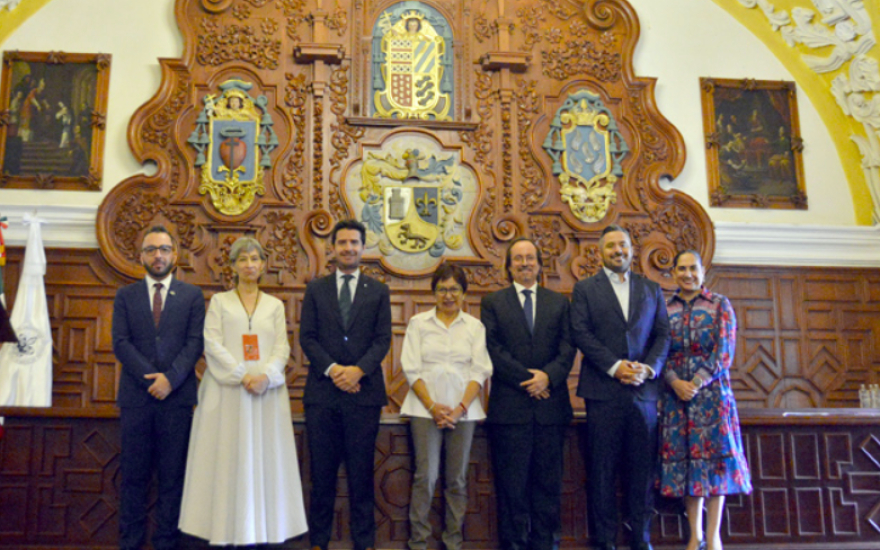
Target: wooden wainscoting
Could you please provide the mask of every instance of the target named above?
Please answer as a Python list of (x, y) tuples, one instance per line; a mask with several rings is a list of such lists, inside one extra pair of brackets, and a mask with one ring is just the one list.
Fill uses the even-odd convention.
[[(727, 547), (741, 549), (864, 550), (880, 548), (880, 412), (836, 409), (816, 409), (809, 411), (749, 410), (742, 413), (744, 441), (752, 470), (754, 489), (752, 495), (729, 497), (722, 532)], [(0, 549), (114, 548), (118, 531), (119, 439), (118, 420), (112, 416), (88, 417), (57, 409), (13, 412), (5, 408), (7, 434), (0, 443)], [(405, 549), (409, 532), (407, 517), (412, 470), (410, 441), (406, 424), (393, 416), (384, 419), (375, 451), (377, 548)], [(478, 429), (472, 451), (468, 482), (469, 503), (464, 532), (466, 550), (498, 548), (494, 489), (485, 428)], [(580, 420), (569, 429), (565, 452), (561, 547), (568, 549), (589, 548), (584, 466), (579, 447)], [(664, 499), (657, 502), (658, 515), (652, 527), (656, 549), (679, 549), (687, 533), (687, 522), (681, 514), (680, 502)], [(350, 549), (346, 484), (340, 476), (332, 549)], [(309, 488), (309, 464), (302, 421), (298, 418), (294, 427), (306, 496)], [(438, 487), (432, 511), (434, 534), (431, 548), (439, 548), (443, 514), (442, 487)], [(307, 537), (288, 542), (286, 548), (309, 548)]]

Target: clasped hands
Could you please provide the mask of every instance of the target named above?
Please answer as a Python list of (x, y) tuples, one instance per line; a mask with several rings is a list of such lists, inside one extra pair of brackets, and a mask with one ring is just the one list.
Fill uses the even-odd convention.
[(247, 392), (255, 396), (260, 396), (268, 389), (269, 381), (268, 376), (264, 374), (258, 374), (256, 375), (247, 373), (242, 377), (241, 384)]
[(144, 379), (153, 380), (152, 384), (149, 386), (147, 391), (155, 398), (160, 401), (165, 399), (170, 394), (173, 389), (170, 383), (164, 373), (158, 372), (160, 373), (153, 373), (144, 375)]
[(330, 377), (336, 387), (345, 392), (350, 393), (358, 393), (361, 388), (359, 381), (364, 375), (363, 370), (356, 365), (350, 366), (334, 365), (329, 372)]
[(436, 425), (440, 429), (448, 428), (449, 429), (454, 429), (459, 419), (463, 416), (465, 412), (461, 406), (452, 407), (435, 402), (428, 408)]
[(647, 364), (632, 361), (622, 360), (614, 375), (621, 383), (628, 385), (639, 386), (651, 375), (651, 371)]
[(678, 379), (677, 379), (670, 383), (670, 385), (680, 400), (687, 402), (691, 400), (696, 396), (700, 389), (701, 388), (693, 383), (694, 382)]
[(550, 391), (549, 387), (550, 381), (548, 376), (544, 371), (536, 369), (527, 369), (533, 375), (530, 379), (525, 381), (520, 384), (528, 393), (530, 397), (540, 400), (550, 398)]

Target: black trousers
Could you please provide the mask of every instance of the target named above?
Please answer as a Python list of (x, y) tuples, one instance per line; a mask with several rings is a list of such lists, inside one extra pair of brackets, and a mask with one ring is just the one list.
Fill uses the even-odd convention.
[(632, 531), (632, 540), (638, 542), (649, 542), (653, 500), (653, 484), (657, 466), (657, 401), (621, 400), (610, 400), (606, 401), (586, 400), (587, 415), (586, 436), (587, 491), (592, 538), (597, 544), (616, 542), (618, 527), (618, 516), (616, 499), (617, 481), (619, 477), (622, 485), (627, 518)]
[(561, 496), (565, 426), (553, 425), (540, 425), (534, 422), (524, 424), (493, 424), (489, 426), (491, 453), (497, 496), (497, 511), (499, 536), (502, 550), (552, 550), (561, 524)]
[(313, 404), (305, 405), (306, 423), (306, 434), (310, 456), (311, 486), (309, 513), (309, 533), (311, 545), (326, 550), (330, 541), (335, 502), (339, 466), (344, 461), (346, 470), (350, 503), (350, 530), (355, 550), (364, 550), (375, 547), (374, 482), (374, 464), (375, 444), (379, 429), (381, 407), (343, 403), (326, 406)]
[(192, 406), (167, 407), (157, 402), (143, 407), (123, 407), (120, 413), (121, 440), (120, 529), (120, 548), (124, 550), (135, 550), (141, 548), (146, 539), (147, 519), (147, 501), (151, 479), (155, 471), (157, 478), (157, 499), (154, 512), (156, 528), (152, 538), (153, 549), (164, 550), (176, 548), (179, 533), (178, 526), (190, 432), (193, 415)]

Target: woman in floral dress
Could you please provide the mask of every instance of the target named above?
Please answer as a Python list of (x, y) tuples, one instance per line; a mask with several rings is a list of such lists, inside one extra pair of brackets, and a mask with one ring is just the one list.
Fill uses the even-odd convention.
[[(700, 254), (689, 250), (678, 254), (674, 260), (673, 273), (679, 289), (668, 302), (671, 342), (664, 375), (666, 381), (660, 404), (660, 427), (661, 495), (668, 497), (684, 497), (691, 533), (687, 550), (721, 550), (720, 526), (725, 496), (751, 492), (751, 479), (743, 448), (736, 405), (730, 382), (730, 369), (734, 356), (736, 324), (735, 314), (727, 298), (703, 288), (704, 271)], [(704, 500), (707, 508), (706, 536), (704, 540), (702, 525)]]

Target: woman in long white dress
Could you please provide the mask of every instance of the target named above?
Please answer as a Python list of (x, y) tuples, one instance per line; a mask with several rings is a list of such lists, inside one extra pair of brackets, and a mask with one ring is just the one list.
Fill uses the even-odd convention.
[(185, 533), (207, 540), (213, 545), (247, 545), (282, 542), (305, 532), (307, 527), (284, 368), (290, 355), (284, 307), (280, 300), (260, 291), (258, 283), (266, 264), (265, 252), (253, 238), (240, 238), (231, 246), (230, 259), (235, 276), (235, 289), (212, 296), (205, 323), (205, 351), (207, 367), (199, 388), (199, 398), (192, 429), (181, 510), (180, 529)]

